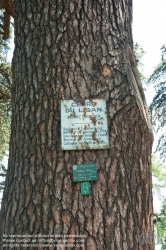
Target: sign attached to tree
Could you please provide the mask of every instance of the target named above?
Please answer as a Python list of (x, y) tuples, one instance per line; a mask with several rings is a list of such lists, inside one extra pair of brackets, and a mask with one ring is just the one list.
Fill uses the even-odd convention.
[(106, 105), (106, 101), (102, 99), (85, 99), (87, 100), (80, 99), (75, 100), (61, 100), (61, 144), (62, 150), (69, 150), (92, 149), (100, 149), (109, 148), (108, 129), (107, 118)]
[(81, 191), (81, 194), (84, 195), (89, 195), (91, 193), (90, 188), (90, 182), (81, 182), (81, 188), (80, 186)]
[(94, 163), (92, 164), (77, 164), (73, 165), (72, 170), (73, 168), (73, 181), (76, 182), (82, 182), (98, 180), (96, 164)]

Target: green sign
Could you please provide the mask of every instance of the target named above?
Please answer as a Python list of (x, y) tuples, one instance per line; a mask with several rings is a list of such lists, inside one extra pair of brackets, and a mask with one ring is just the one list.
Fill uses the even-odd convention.
[(77, 164), (73, 165), (72, 170), (73, 168), (73, 181), (76, 182), (80, 182), (84, 181), (85, 182), (87, 181), (98, 180), (97, 173), (96, 164), (94, 163), (90, 164)]
[(81, 194), (84, 195), (89, 195), (90, 193), (90, 182), (81, 182)]

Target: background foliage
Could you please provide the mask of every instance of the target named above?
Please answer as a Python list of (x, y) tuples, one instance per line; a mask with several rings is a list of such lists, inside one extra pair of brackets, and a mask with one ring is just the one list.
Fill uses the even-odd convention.
[(11, 90), (12, 86), (11, 73), (11, 66), (7, 59), (7, 54), (9, 49), (10, 39), (4, 40), (4, 34), (3, 30), (4, 22), (4, 11), (0, 9), (0, 159), (6, 154), (9, 147), (10, 128), (11, 112)]
[[(6, 27), (6, 25), (4, 21), (5, 19), (5, 10), (1, 8), (0, 13), (0, 175), (1, 177), (5, 177), (6, 171), (6, 169), (2, 162), (3, 157), (7, 155), (8, 155), (9, 143), (10, 133), (11, 111), (11, 93), (12, 85), (11, 70), (11, 66), (7, 58), (7, 54), (9, 50), (10, 40), (9, 35), (9, 31), (8, 29), (6, 34), (5, 29), (10, 27)], [(4, 180), (0, 182), (0, 190), (2, 190), (4, 186)], [(8, 17), (8, 21), (10, 20)]]
[(149, 109), (154, 130), (160, 134), (160, 136), (158, 142), (157, 149), (160, 153), (160, 157), (165, 161), (166, 157), (166, 46), (163, 46), (161, 49), (162, 52), (161, 61), (157, 66), (154, 71), (150, 77), (148, 81), (151, 84), (155, 87), (156, 93), (150, 106)]

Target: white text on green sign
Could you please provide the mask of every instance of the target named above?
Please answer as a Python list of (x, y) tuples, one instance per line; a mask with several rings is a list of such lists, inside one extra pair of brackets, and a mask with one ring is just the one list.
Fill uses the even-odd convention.
[(76, 182), (89, 181), (98, 180), (96, 165), (95, 163), (91, 164), (77, 164), (73, 165), (72, 170), (73, 168), (73, 181)]

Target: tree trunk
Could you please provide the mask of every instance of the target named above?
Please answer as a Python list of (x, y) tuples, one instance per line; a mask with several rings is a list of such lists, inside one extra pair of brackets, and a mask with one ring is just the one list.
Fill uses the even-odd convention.
[[(132, 0), (68, 0), (64, 1), (58, 0), (29, 0), (27, 1), (15, 1), (15, 49), (13, 63), (13, 112), (9, 164), (2, 206), (3, 232), (5, 238), (11, 235), (50, 235), (80, 235), (85, 240), (84, 247), (74, 247), (69, 249), (100, 249), (113, 250), (154, 249), (152, 238), (153, 231), (152, 212), (151, 148), (153, 139), (144, 96), (132, 50), (132, 33), (131, 29), (132, 15)], [(89, 99), (105, 99), (107, 104), (110, 149), (82, 150), (61, 150), (60, 112), (60, 100)], [(72, 164), (97, 163), (98, 181), (91, 181), (91, 195), (84, 195), (80, 194), (80, 183), (74, 183), (72, 179)], [(51, 246), (47, 248), (38, 245), (37, 249), (68, 249), (60, 245), (60, 240), (56, 247)], [(13, 249), (24, 249), (20, 245)], [(30, 244), (26, 249), (34, 249)], [(11, 249), (7, 245), (5, 249)]]

